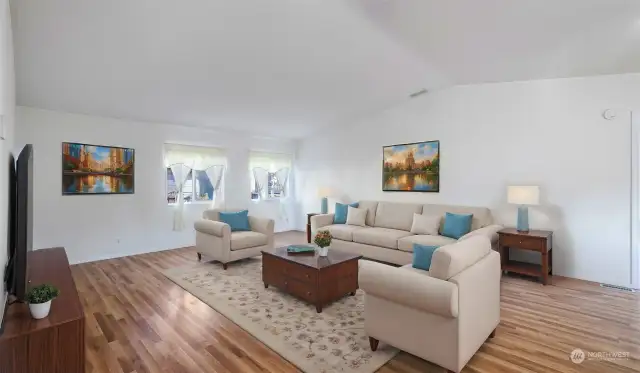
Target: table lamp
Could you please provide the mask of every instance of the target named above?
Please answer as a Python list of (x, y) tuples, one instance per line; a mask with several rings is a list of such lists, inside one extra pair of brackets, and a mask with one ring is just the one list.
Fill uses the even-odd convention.
[(508, 203), (518, 205), (517, 230), (524, 233), (529, 232), (528, 211), (528, 205), (539, 205), (539, 186), (508, 186)]
[(321, 200), (321, 213), (323, 214), (327, 214), (328, 212), (328, 197), (331, 197), (333, 192), (330, 188), (325, 187), (321, 187), (318, 191), (318, 196)]

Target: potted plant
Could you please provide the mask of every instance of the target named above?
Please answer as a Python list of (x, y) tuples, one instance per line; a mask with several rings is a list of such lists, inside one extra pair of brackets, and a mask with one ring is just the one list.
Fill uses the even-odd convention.
[(35, 319), (41, 319), (47, 317), (49, 314), (52, 300), (56, 298), (59, 294), (59, 290), (54, 286), (47, 284), (41, 284), (30, 289), (27, 294), (27, 299), (32, 317)]
[(328, 255), (328, 248), (330, 245), (332, 240), (332, 236), (330, 232), (326, 230), (318, 231), (314, 238), (314, 242), (319, 248), (320, 246), (319, 255), (324, 257)]

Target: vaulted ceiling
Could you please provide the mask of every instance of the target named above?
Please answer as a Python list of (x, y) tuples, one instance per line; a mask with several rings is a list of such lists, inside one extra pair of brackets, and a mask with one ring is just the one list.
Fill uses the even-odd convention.
[(14, 0), (12, 4), (17, 81), (18, 104), (56, 110), (156, 122), (216, 127), (282, 137), (302, 137), (320, 129), (396, 104), (422, 88), (440, 89), (449, 85), (635, 72), (640, 72), (640, 0), (230, 0)]

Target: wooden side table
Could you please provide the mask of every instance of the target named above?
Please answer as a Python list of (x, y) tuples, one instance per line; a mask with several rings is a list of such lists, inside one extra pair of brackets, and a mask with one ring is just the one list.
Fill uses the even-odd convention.
[(307, 213), (307, 223), (306, 227), (307, 241), (309, 243), (311, 243), (311, 217), (319, 214), (317, 213)]
[[(501, 267), (504, 272), (512, 272), (526, 275), (539, 277), (544, 285), (548, 285), (549, 276), (552, 272), (552, 231), (540, 230), (532, 230), (526, 233), (519, 232), (514, 228), (506, 228), (498, 232), (499, 238), (499, 242), (498, 246), (501, 257)], [(509, 258), (509, 248), (514, 248), (531, 251), (539, 252), (541, 257), (540, 264), (535, 264), (516, 261)]]

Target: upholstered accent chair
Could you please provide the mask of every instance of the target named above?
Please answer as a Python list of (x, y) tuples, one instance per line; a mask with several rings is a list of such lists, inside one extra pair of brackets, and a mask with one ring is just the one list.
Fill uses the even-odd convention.
[(410, 264), (399, 268), (374, 262), (360, 261), (359, 276), (359, 286), (365, 293), (365, 330), (370, 339), (371, 348), (375, 351), (381, 341), (443, 367), (450, 372), (460, 372), (487, 339), (493, 337), (500, 320), (500, 255), (491, 249), (491, 242), (486, 236), (478, 235), (437, 249), (434, 253), (429, 271), (415, 269)]
[(219, 214), (222, 211), (235, 212), (240, 210), (230, 210), (210, 209), (203, 212), (203, 218), (195, 222), (194, 227), (196, 231), (196, 248), (198, 255), (198, 260), (201, 260), (203, 255), (210, 257), (214, 260), (221, 263), (226, 271), (228, 263), (247, 258), (260, 255), (262, 250), (274, 248), (274, 220), (249, 216), (249, 222), (251, 231), (240, 231), (232, 232), (229, 225), (220, 221)]

